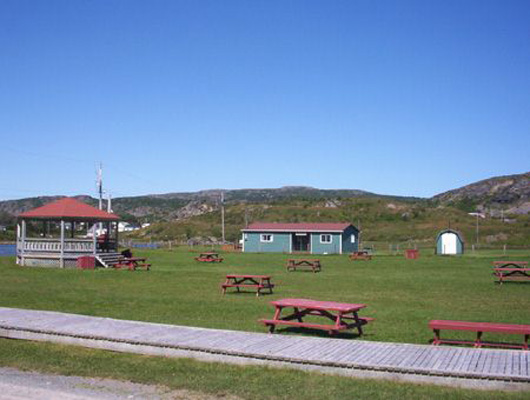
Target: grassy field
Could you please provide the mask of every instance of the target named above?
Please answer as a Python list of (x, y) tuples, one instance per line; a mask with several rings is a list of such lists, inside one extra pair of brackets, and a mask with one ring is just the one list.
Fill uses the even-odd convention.
[[(194, 326), (264, 332), (265, 328), (257, 322), (259, 318), (271, 318), (274, 309), (268, 303), (273, 299), (295, 297), (368, 304), (363, 314), (377, 319), (365, 328), (365, 340), (404, 342), (427, 344), (432, 336), (427, 324), (430, 319), (454, 319), (516, 323), (530, 323), (530, 284), (518, 283), (496, 285), (491, 274), (491, 261), (504, 258), (530, 261), (529, 252), (513, 252), (505, 256), (493, 252), (459, 257), (442, 257), (423, 255), (417, 260), (406, 260), (401, 256), (377, 256), (371, 261), (349, 261), (346, 256), (331, 255), (321, 256), (323, 271), (317, 274), (306, 272), (285, 272), (285, 260), (290, 256), (279, 254), (251, 254), (225, 253), (225, 262), (218, 264), (196, 263), (187, 248), (180, 249), (135, 251), (135, 255), (148, 257), (153, 266), (151, 271), (104, 270), (88, 271), (17, 267), (12, 257), (0, 257), (0, 306), (61, 311), (81, 314)], [(484, 393), (388, 383), (379, 383), (316, 375), (316, 382), (323, 380), (337, 386), (315, 389), (313, 394), (293, 394), (294, 388), (289, 382), (307, 378), (307, 373), (198, 363), (187, 360), (174, 360), (107, 353), (68, 347), (0, 340), (0, 364), (88, 375), (121, 377), (141, 382), (149, 379), (140, 373), (144, 361), (168, 380), (150, 373), (150, 381), (156, 383), (161, 379), (172, 387), (181, 387), (183, 378), (178, 371), (188, 368), (197, 372), (196, 378), (188, 381), (186, 388), (202, 387), (209, 392), (227, 392), (241, 395), (244, 388), (234, 384), (231, 390), (228, 382), (247, 373), (254, 384), (245, 398), (338, 398), (342, 390), (352, 390), (354, 385), (365, 398), (386, 398), (396, 391), (413, 398), (486, 398)], [(258, 298), (249, 293), (221, 295), (219, 287), (226, 273), (272, 274), (276, 293)], [(280, 333), (313, 335), (321, 333), (286, 329)], [(267, 379), (275, 380), (285, 385), (264, 389)], [(355, 335), (345, 334), (346, 339), (356, 340)], [(496, 339), (509, 340), (520, 339), (489, 336)], [(108, 367), (113, 363), (121, 363), (119, 368)], [(220, 372), (222, 377), (210, 378)]]
[[(424, 256), (417, 260), (407, 260), (400, 256), (377, 256), (371, 261), (349, 261), (346, 256), (333, 255), (321, 256), (323, 272), (316, 274), (305, 272), (285, 272), (285, 260), (290, 256), (279, 254), (250, 254), (230, 253), (224, 254), (225, 260), (222, 264), (206, 264), (193, 261), (194, 253), (183, 249), (171, 251), (155, 250), (134, 253), (148, 257), (153, 266), (151, 272), (139, 271), (132, 273), (126, 270), (105, 270), (87, 271), (16, 267), (12, 258), (0, 258), (1, 285), (0, 302), (1, 306), (61, 311), (81, 314), (194, 326), (264, 332), (257, 319), (271, 317), (273, 312), (269, 300), (292, 297), (368, 304), (362, 315), (375, 317), (376, 321), (367, 327), (364, 339), (368, 340), (419, 343), (428, 343), (431, 337), (427, 324), (430, 319), (458, 319), (474, 321), (495, 321), (511, 323), (527, 323), (530, 318), (530, 292), (528, 284), (515, 283), (495, 285), (491, 273), (491, 261), (500, 257), (495, 255), (454, 257)], [(226, 273), (272, 274), (276, 293), (258, 298), (249, 293), (221, 295), (219, 287)], [(529, 260), (528, 253), (508, 256), (517, 259)]]

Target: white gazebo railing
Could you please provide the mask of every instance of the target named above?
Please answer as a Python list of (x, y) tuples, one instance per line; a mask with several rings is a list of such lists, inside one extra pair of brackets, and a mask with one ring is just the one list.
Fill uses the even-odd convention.
[(26, 252), (53, 253), (69, 252), (70, 253), (94, 253), (94, 239), (64, 239), (64, 249), (61, 245), (61, 240), (57, 239), (26, 238), (23, 244), (23, 251)]

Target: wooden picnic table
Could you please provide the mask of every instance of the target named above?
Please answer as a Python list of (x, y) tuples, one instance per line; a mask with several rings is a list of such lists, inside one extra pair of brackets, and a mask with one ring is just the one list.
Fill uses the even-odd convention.
[[(262, 319), (259, 321), (268, 326), (270, 333), (273, 333), (276, 326), (281, 325), (318, 329), (325, 330), (331, 335), (347, 329), (357, 329), (359, 336), (363, 334), (362, 326), (373, 320), (373, 318), (361, 317), (358, 316), (358, 311), (366, 307), (366, 304), (357, 304), (341, 303), (329, 301), (319, 301), (307, 299), (293, 299), (283, 299), (270, 302), (275, 308), (273, 319)], [(317, 316), (326, 318), (333, 322), (331, 324), (320, 324), (312, 322), (304, 322), (305, 316)], [(284, 309), (293, 309), (291, 313), (282, 317), (281, 314)]]
[(230, 287), (235, 287), (239, 293), (241, 288), (247, 288), (256, 289), (256, 296), (260, 296), (262, 289), (268, 289), (269, 294), (273, 294), (272, 289), (274, 286), (271, 282), (271, 276), (267, 275), (259, 275), (237, 274), (228, 274), (226, 276), (226, 280), (221, 286), (223, 295), (226, 293), (226, 289)]
[(371, 260), (373, 256), (366, 251), (356, 251), (358, 252), (354, 252), (349, 255), (350, 260)]
[(146, 270), (150, 270), (151, 264), (146, 263), (147, 259), (148, 258), (138, 257), (126, 257), (119, 259), (115, 264), (114, 262), (113, 267), (117, 269), (121, 269), (122, 267), (126, 267), (130, 270), (135, 270), (139, 268), (145, 268)]
[(287, 271), (294, 271), (298, 269), (309, 269), (316, 273), (321, 271), (321, 264), (319, 259), (287, 259)]
[(200, 253), (198, 257), (194, 257), (196, 261), (205, 262), (222, 262), (223, 258), (220, 257), (218, 252), (202, 252), (204, 253)]
[(528, 262), (524, 261), (495, 261), (491, 264), (493, 264), (494, 269), (493, 275), (498, 278), (497, 283), (502, 284), (504, 280), (517, 281), (521, 281), (530, 280), (530, 268), (528, 268)]

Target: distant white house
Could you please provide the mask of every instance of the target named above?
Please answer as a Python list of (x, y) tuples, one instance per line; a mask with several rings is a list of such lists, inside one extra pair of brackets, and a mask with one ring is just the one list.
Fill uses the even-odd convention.
[(139, 227), (133, 225), (127, 222), (123, 222), (123, 221), (118, 223), (118, 232), (130, 232), (139, 229)]
[(483, 219), (487, 218), (486, 217), (485, 213), (475, 212), (470, 212), (472, 213), (468, 213), (468, 215), (481, 218)]

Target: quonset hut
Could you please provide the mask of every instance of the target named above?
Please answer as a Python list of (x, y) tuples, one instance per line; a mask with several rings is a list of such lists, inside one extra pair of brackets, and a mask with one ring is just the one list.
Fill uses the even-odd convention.
[(358, 250), (359, 229), (348, 223), (276, 223), (254, 222), (242, 231), (242, 252), (267, 252), (290, 253), (301, 252), (315, 254), (340, 254), (353, 252)]
[(459, 255), (464, 253), (464, 242), (461, 235), (456, 230), (447, 229), (440, 232), (437, 237), (436, 242), (436, 254), (441, 255)]

